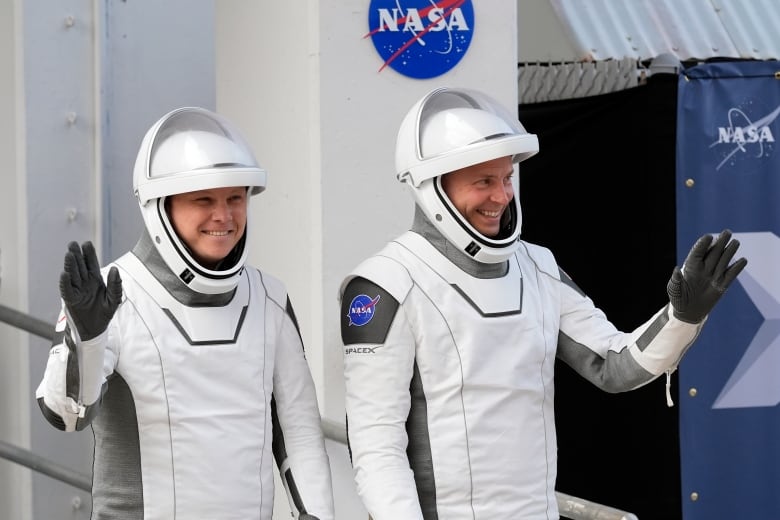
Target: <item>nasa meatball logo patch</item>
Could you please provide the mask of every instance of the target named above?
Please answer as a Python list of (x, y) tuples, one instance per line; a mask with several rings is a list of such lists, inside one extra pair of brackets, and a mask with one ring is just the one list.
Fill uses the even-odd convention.
[(468, 50), (474, 31), (474, 10), (471, 0), (372, 0), (369, 8), (368, 21), (369, 31), (363, 38), (371, 38), (373, 45), (384, 62), (379, 72), (389, 67), (401, 74), (415, 79), (427, 79), (442, 75), (456, 66)]
[(363, 326), (369, 323), (375, 315), (376, 310), (376, 306), (380, 299), (380, 295), (378, 295), (373, 299), (363, 293), (354, 297), (350, 304), (348, 317), (350, 326)]

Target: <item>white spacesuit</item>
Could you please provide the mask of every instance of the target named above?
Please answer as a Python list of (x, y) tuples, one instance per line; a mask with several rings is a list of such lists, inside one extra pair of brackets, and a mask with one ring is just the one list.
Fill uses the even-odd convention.
[[(166, 197), (183, 192), (244, 185), (252, 195), (264, 190), (267, 175), (231, 124), (209, 110), (182, 107), (164, 116), (145, 135), (134, 170), (134, 187), (147, 229), (134, 249), (100, 271), (111, 299), (112, 279), (121, 276), (121, 300), (107, 325), (97, 326), (94, 337), (82, 339), (78, 320), (65, 297), (46, 371), (35, 395), (47, 420), (64, 431), (80, 430), (91, 424), (95, 438), (92, 517), (153, 520), (200, 519), (271, 520), (274, 496), (273, 457), (279, 466), (294, 518), (326, 520), (334, 517), (331, 478), (314, 388), (291, 303), (282, 282), (257, 269), (245, 265), (247, 232), (218, 268), (210, 269), (200, 264), (175, 231), (166, 209)], [(88, 268), (93, 251), (90, 245), (83, 250)]]
[(507, 206), (502, 230), (494, 237), (483, 236), (455, 207), (440, 183), (446, 173), (501, 157), (512, 156), (515, 165), (538, 152), (538, 139), (488, 96), (466, 89), (438, 88), (414, 105), (400, 126), (396, 147), (396, 168), (399, 180), (408, 184), (417, 202), (413, 228), (358, 265), (342, 282), (340, 296), (348, 436), (357, 489), (373, 520), (559, 519), (555, 490), (557, 457), (553, 379), (556, 356), (600, 388), (613, 393), (635, 389), (672, 370), (700, 332), (705, 317), (683, 322), (668, 304), (632, 333), (619, 332), (558, 266), (550, 250), (520, 240), (521, 211), (517, 196)]

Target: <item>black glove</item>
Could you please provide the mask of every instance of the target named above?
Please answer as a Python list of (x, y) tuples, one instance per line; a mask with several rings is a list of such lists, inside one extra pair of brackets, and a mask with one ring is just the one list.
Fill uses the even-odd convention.
[(86, 241), (81, 247), (75, 242), (70, 242), (64, 258), (64, 270), (61, 274), (59, 283), (60, 293), (82, 341), (86, 341), (96, 337), (105, 331), (122, 298), (122, 283), (117, 267), (112, 267), (109, 271), (106, 285), (103, 280), (93, 243)]
[(711, 235), (705, 235), (699, 238), (688, 254), (682, 268), (675, 267), (667, 286), (667, 292), (673, 308), (674, 316), (683, 321), (690, 323), (700, 323), (713, 308), (724, 292), (747, 264), (747, 259), (741, 258), (729, 265), (739, 246), (738, 240), (731, 240), (731, 231), (727, 229), (721, 232), (714, 243)]

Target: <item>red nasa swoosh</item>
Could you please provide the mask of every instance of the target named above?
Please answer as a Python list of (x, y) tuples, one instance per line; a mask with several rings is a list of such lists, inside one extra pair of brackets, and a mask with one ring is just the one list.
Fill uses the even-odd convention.
[[(438, 24), (441, 20), (446, 18), (450, 15), (452, 11), (461, 6), (466, 0), (444, 0), (437, 5), (424, 8), (418, 12), (424, 17), (431, 9), (438, 8), (444, 8), (445, 10), (441, 16), (430, 24), (422, 31), (417, 33), (384, 62), (383, 66), (377, 71), (380, 72), (385, 68), (418, 39), (430, 32), (431, 28)], [(369, 37), (379, 31), (381, 26), (364, 35), (364, 38)], [(402, 17), (397, 21), (397, 25), (406, 22), (407, 17)]]
[(372, 308), (376, 305), (380, 298), (379, 294), (376, 298), (372, 299), (372, 301), (366, 305), (362, 307), (361, 311), (364, 312)]

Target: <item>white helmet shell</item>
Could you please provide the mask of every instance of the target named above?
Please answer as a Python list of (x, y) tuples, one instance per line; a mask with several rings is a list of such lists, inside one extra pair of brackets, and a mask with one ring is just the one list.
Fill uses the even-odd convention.
[(516, 171), (518, 163), (536, 154), (539, 149), (537, 136), (526, 131), (515, 115), (504, 108), (498, 101), (483, 93), (472, 89), (440, 87), (431, 91), (412, 106), (400, 125), (396, 142), (395, 165), (398, 180), (409, 185), (417, 203), (447, 240), (469, 256), (480, 262), (495, 263), (506, 260), (518, 248), (521, 225), (521, 212), (518, 197), (514, 196), (508, 208), (507, 216), (509, 220), (507, 230), (496, 237), (485, 236), (468, 223), (448, 198), (441, 186), (441, 176), (466, 167), (503, 157), (512, 157)]
[(258, 165), (251, 150), (241, 135), (229, 121), (210, 111), (199, 107), (181, 107), (161, 117), (146, 133), (136, 159), (133, 177), (133, 188), (147, 229), (156, 248), (170, 269), (192, 290), (207, 294), (222, 294), (236, 287), (246, 259), (248, 229), (244, 230), (244, 236), (236, 247), (240, 249), (234, 261), (220, 270), (207, 269), (195, 260), (172, 226), (165, 208), (165, 198), (176, 194), (209, 189), (246, 185), (251, 195), (262, 192), (266, 185), (267, 172)]

